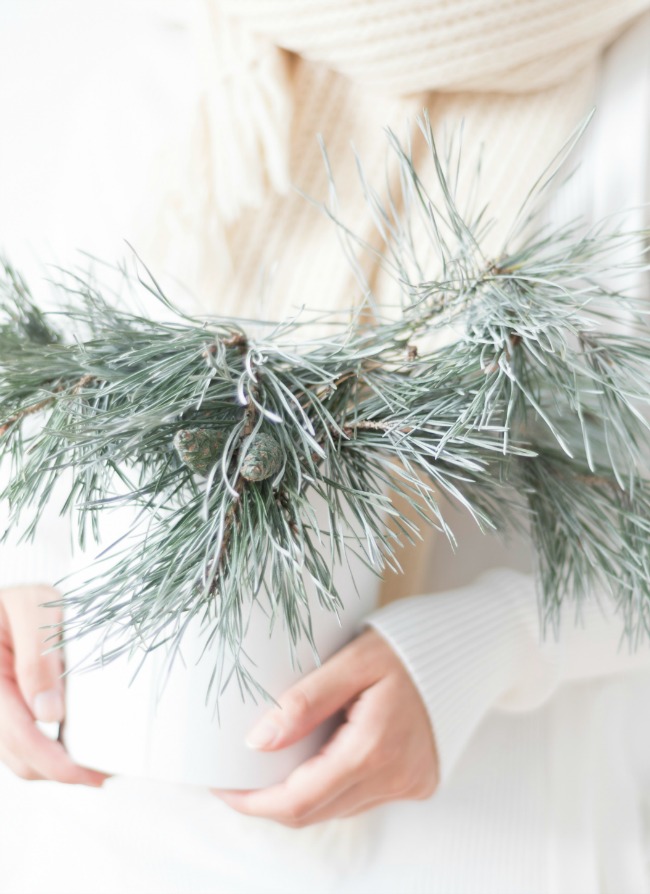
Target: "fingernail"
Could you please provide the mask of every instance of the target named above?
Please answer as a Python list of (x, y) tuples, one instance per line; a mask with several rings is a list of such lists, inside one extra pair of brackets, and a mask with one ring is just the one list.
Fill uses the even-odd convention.
[(105, 777), (98, 779), (92, 781), (87, 783), (89, 786), (99, 788), (103, 787), (104, 783), (111, 777), (106, 776)]
[(62, 722), (64, 715), (64, 704), (62, 696), (58, 690), (53, 689), (38, 693), (34, 698), (33, 705), (33, 712), (36, 719), (42, 722)]
[(276, 724), (269, 720), (263, 720), (250, 731), (245, 740), (248, 747), (254, 749), (262, 749), (270, 747), (278, 738), (280, 730)]

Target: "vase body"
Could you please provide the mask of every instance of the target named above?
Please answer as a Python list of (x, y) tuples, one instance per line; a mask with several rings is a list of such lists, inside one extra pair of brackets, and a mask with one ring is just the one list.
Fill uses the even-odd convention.
[[(169, 669), (164, 649), (113, 661), (95, 670), (73, 671), (89, 655), (89, 638), (66, 645), (66, 664), (70, 672), (66, 679), (66, 717), (63, 740), (74, 761), (113, 775), (126, 775), (221, 788), (249, 789), (268, 786), (284, 780), (294, 768), (316, 752), (331, 733), (332, 722), (324, 724), (295, 745), (273, 753), (256, 752), (245, 745), (245, 735), (271, 706), (266, 701), (242, 696), (234, 678), (220, 696), (216, 715), (214, 694), (206, 698), (217, 655), (214, 645), (204, 652), (205, 636), (198, 621), (184, 635), (180, 652)], [(376, 605), (379, 587), (378, 577), (350, 552), (349, 562), (335, 569), (334, 578), (344, 606), (338, 617), (321, 607), (314, 592), (309, 593), (315, 643), (321, 662), (328, 658), (358, 633), (364, 618)], [(304, 640), (296, 647), (297, 662), (291, 662), (288, 634), (278, 622), (271, 633), (269, 619), (265, 605), (252, 602), (243, 647), (253, 661), (254, 676), (275, 699), (317, 665), (310, 645)], [(320, 522), (325, 526), (327, 517), (323, 503), (315, 498), (313, 504)]]

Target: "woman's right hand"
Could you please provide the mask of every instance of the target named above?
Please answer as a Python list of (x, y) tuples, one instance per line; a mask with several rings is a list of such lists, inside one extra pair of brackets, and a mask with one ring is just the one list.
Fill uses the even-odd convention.
[(46, 608), (41, 605), (56, 598), (57, 592), (46, 586), (34, 585), (0, 589), (0, 760), (19, 777), (29, 780), (51, 780), (72, 784), (82, 784), (98, 787), (108, 778), (104, 774), (76, 765), (59, 742), (51, 740), (37, 726), (36, 721), (62, 723), (65, 709), (62, 649), (42, 654), (51, 644), (45, 642), (60, 623), (61, 617), (58, 609)]

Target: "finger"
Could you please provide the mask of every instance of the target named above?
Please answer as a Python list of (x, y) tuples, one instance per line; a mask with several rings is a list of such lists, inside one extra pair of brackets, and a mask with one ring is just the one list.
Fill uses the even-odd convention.
[(59, 649), (49, 652), (61, 622), (61, 610), (41, 604), (55, 598), (55, 592), (45, 587), (37, 594), (30, 588), (14, 588), (4, 599), (13, 653), (16, 680), (25, 702), (30, 708), (34, 717), (42, 722), (61, 722), (64, 716), (63, 652)]
[(361, 637), (337, 653), (320, 667), (307, 675), (279, 699), (279, 706), (268, 712), (246, 737), (248, 747), (261, 750), (277, 750), (297, 742), (346, 705), (378, 678), (372, 660), (372, 650), (359, 647)]
[(107, 777), (103, 774), (76, 765), (59, 742), (53, 741), (38, 730), (34, 723), (33, 717), (24, 702), (21, 693), (4, 678), (0, 683), (0, 714), (3, 718), (4, 731), (2, 749), (11, 758), (7, 763), (27, 769), (31, 773), (37, 775), (25, 776), (24, 772), (17, 772), (25, 778), (43, 778), (70, 784), (83, 784), (95, 787), (101, 786)]
[(409, 791), (399, 792), (387, 795), (385, 791), (385, 782), (380, 776), (359, 782), (310, 813), (305, 814), (293, 825), (302, 827), (336, 819), (351, 818), (399, 799), (408, 799), (412, 796)]
[(301, 765), (281, 784), (264, 789), (251, 791), (219, 791), (215, 792), (224, 802), (241, 813), (272, 819), (290, 825), (299, 824), (315, 811), (320, 809), (356, 784), (367, 772), (365, 751), (345, 724), (337, 732), (321, 752)]
[(381, 771), (368, 776), (364, 776), (355, 783), (344, 788), (337, 793), (331, 792), (332, 797), (325, 798), (311, 811), (307, 810), (297, 817), (291, 825), (305, 826), (337, 818), (344, 818), (357, 815), (368, 810), (397, 799), (409, 798), (410, 790), (388, 780)]
[(394, 799), (385, 798), (367, 802), (349, 811), (349, 812), (337, 814), (337, 817), (343, 819), (352, 818), (369, 811), (390, 803)]
[(306, 815), (300, 823), (302, 827), (332, 820), (353, 817), (390, 802), (392, 798), (377, 796), (379, 782), (374, 780), (367, 786), (360, 783), (343, 792), (340, 796), (310, 814)]
[(355, 784), (324, 805), (320, 807), (304, 818), (305, 825), (324, 821), (330, 819), (351, 817), (392, 801), (412, 798), (415, 793), (415, 789), (409, 782), (401, 780), (399, 776), (394, 774), (388, 775), (380, 770)]
[(4, 765), (16, 776), (24, 780), (32, 781), (37, 780), (42, 780), (43, 777), (23, 762), (18, 759), (8, 751), (0, 747), (0, 762)]

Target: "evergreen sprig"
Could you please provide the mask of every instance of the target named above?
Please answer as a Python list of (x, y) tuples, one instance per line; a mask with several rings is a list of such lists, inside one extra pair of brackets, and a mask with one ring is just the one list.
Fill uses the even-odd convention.
[[(327, 336), (304, 341), (302, 318), (260, 325), (232, 318), (191, 319), (175, 308), (147, 270), (138, 283), (176, 316), (166, 323), (122, 310), (82, 277), (66, 276), (58, 284), (66, 295), (60, 314), (42, 314), (19, 275), (5, 263), (0, 299), (0, 454), (11, 458), (13, 474), (4, 494), (13, 528), (26, 508), (31, 513), (25, 536), (31, 537), (63, 471), (71, 470), (72, 485), (62, 510), (75, 517), (82, 546), (110, 506), (135, 506), (138, 522), (93, 566), (93, 577), (66, 593), (66, 638), (100, 630), (105, 634), (101, 662), (137, 648), (177, 647), (189, 622), (199, 616), (218, 651), (213, 680), (220, 692), (234, 674), (244, 693), (265, 692), (242, 646), (251, 605), (257, 600), (268, 612), (270, 625), (283, 624), (291, 643), (312, 635), (307, 593), (313, 586), (323, 607), (336, 613), (341, 606), (332, 571), (353, 552), (378, 573), (399, 566), (399, 540), (418, 538), (418, 527), (397, 512), (390, 493), (405, 495), (425, 522), (453, 537), (443, 514), (444, 497), (460, 502), (482, 528), (505, 531), (514, 521), (529, 523), (539, 563), (542, 604), (547, 618), (554, 618), (563, 600), (600, 592), (618, 602), (629, 635), (650, 630), (650, 498), (645, 473), (648, 437), (644, 409), (650, 397), (650, 342), (644, 307), (607, 283), (622, 269), (618, 257), (641, 235), (575, 223), (558, 230), (534, 230), (532, 214), (521, 215), (510, 242), (518, 247), (490, 260), (481, 248), (489, 226), (486, 210), (461, 215), (448, 169), (423, 121), (433, 164), (436, 197), (426, 188), (408, 152), (391, 133), (388, 140), (400, 166), (400, 195), (381, 200), (362, 179), (370, 211), (384, 243), (379, 259), (399, 287), (401, 311), (390, 319), (371, 301), (372, 326), (356, 311), (345, 324), (332, 315)], [(427, 260), (419, 259), (412, 232), (416, 217), (427, 233)], [(322, 530), (312, 508), (314, 494), (326, 501), (330, 523)], [(435, 347), (434, 331), (453, 326), (455, 339)], [(329, 210), (349, 245), (357, 238)], [(621, 318), (632, 319), (635, 331), (621, 329)]]

